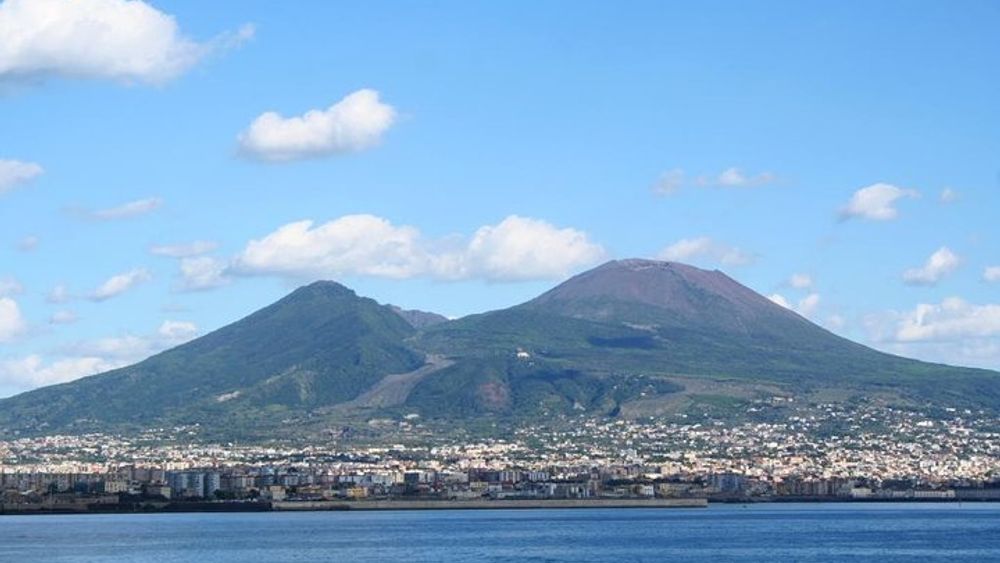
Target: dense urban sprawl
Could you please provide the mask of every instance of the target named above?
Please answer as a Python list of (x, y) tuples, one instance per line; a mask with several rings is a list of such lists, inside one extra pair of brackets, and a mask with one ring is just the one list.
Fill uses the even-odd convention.
[(206, 444), (197, 442), (198, 426), (157, 429), (129, 437), (99, 434), (21, 438), (0, 443), (0, 507), (8, 511), (31, 506), (157, 501), (275, 502), (380, 499), (470, 499), (703, 498), (740, 501), (803, 498), (882, 499), (1000, 499), (1000, 433), (997, 419), (984, 412), (950, 409), (945, 417), (928, 417), (917, 411), (871, 406), (850, 409), (832, 404), (794, 411), (780, 421), (735, 423), (718, 420), (687, 421), (683, 418), (634, 420), (582, 418), (573, 422), (519, 428), (502, 438), (461, 441), (432, 437), (413, 415), (397, 421), (398, 427), (417, 438), (409, 443), (366, 445), (341, 442), (307, 445)]

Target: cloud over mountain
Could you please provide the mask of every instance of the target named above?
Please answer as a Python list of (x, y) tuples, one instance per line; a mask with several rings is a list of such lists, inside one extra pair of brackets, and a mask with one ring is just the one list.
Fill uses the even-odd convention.
[(741, 266), (753, 262), (753, 255), (737, 247), (713, 239), (709, 237), (699, 237), (682, 239), (662, 249), (657, 255), (659, 260), (719, 264), (726, 266)]
[(395, 225), (383, 218), (371, 215), (349, 215), (318, 225), (308, 220), (287, 224), (260, 239), (250, 241), (233, 262), (232, 271), (244, 274), (273, 274), (300, 277), (316, 277), (354, 275), (394, 278), (424, 277), (444, 280), (477, 279), (500, 281), (561, 278), (577, 269), (594, 263), (604, 257), (604, 248), (590, 241), (586, 233), (570, 228), (558, 228), (544, 221), (512, 215), (495, 225), (483, 226), (465, 241), (461, 236), (434, 241), (425, 237), (415, 227)]
[(370, 89), (363, 89), (348, 95), (328, 108), (311, 110), (300, 116), (286, 117), (272, 111), (261, 114), (238, 137), (239, 146), (244, 153), (254, 158), (266, 161), (278, 162), (362, 151), (378, 144), (384, 134), (396, 121), (396, 110), (391, 106), (382, 102), (377, 91)]

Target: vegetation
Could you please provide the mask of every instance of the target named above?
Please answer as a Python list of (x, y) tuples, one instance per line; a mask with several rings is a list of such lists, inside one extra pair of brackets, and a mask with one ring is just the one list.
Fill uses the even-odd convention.
[[(940, 407), (1000, 408), (1000, 388), (997, 372), (926, 363), (881, 353), (839, 337), (755, 293), (722, 274), (675, 264), (640, 261), (614, 262), (576, 277), (534, 300), (517, 307), (445, 322), (435, 316), (383, 306), (333, 282), (319, 282), (299, 289), (278, 302), (220, 330), (126, 368), (26, 393), (0, 402), (0, 437), (16, 432), (86, 431), (114, 426), (118, 429), (194, 423), (225, 429), (228, 435), (255, 437), (277, 429), (359, 422), (370, 417), (418, 413), (425, 419), (460, 421), (467, 427), (578, 413), (615, 417), (641, 403), (645, 412), (735, 413), (778, 389), (787, 396), (836, 395), (848, 400), (869, 397)], [(425, 368), (401, 403), (375, 409), (340, 409), (390, 374), (409, 374), (424, 366), (428, 354), (449, 358), (438, 370)]]

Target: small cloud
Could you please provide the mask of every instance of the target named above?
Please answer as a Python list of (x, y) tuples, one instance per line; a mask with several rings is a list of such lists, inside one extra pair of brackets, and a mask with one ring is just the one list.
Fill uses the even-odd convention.
[(954, 189), (950, 188), (946, 188), (941, 191), (939, 197), (939, 201), (943, 204), (949, 204), (954, 202), (958, 200), (959, 195)]
[(162, 323), (157, 332), (158, 336), (162, 338), (167, 342), (184, 342), (194, 337), (198, 334), (198, 327), (194, 322), (167, 320)]
[[(42, 167), (36, 163), (14, 160), (0, 159), (0, 195), (41, 175), (44, 171)], [(2, 26), (0, 26), (0, 36), (2, 36)], [(0, 5), (0, 10), (2, 10), (2, 5)]]
[(147, 214), (159, 209), (164, 203), (162, 199), (157, 197), (152, 197), (125, 203), (115, 207), (97, 210), (80, 210), (77, 212), (87, 219), (99, 221), (108, 221), (131, 218)]
[(19, 240), (16, 246), (17, 250), (21, 252), (31, 252), (37, 249), (40, 243), (39, 237), (33, 236), (26, 236)]
[(659, 177), (653, 186), (653, 192), (659, 195), (670, 195), (675, 193), (685, 186), (686, 182), (684, 170), (677, 168), (665, 172)]
[(906, 270), (903, 274), (903, 279), (905, 283), (912, 285), (933, 285), (957, 269), (962, 260), (947, 247), (941, 247), (928, 258), (923, 266)]
[(800, 314), (806, 317), (811, 317), (816, 311), (819, 306), (820, 300), (820, 295), (816, 293), (811, 293), (799, 301), (797, 309)]
[(52, 314), (50, 318), (50, 324), (62, 325), (75, 323), (78, 319), (77, 315), (74, 311), (66, 309), (59, 310)]
[(146, 282), (152, 279), (152, 275), (146, 270), (140, 268), (112, 276), (91, 293), (90, 299), (94, 301), (103, 301), (120, 295), (142, 283)]
[(840, 212), (841, 219), (860, 218), (876, 221), (886, 221), (895, 219), (898, 215), (898, 211), (895, 206), (900, 199), (907, 198), (914, 198), (920, 195), (914, 190), (901, 188), (885, 183), (877, 183), (856, 191), (848, 203)]
[(180, 262), (180, 269), (181, 279), (176, 288), (181, 291), (200, 291), (228, 285), (231, 281), (227, 274), (228, 264), (224, 261), (213, 257), (201, 256), (182, 258)]
[(727, 266), (743, 266), (753, 262), (754, 257), (741, 249), (715, 240), (709, 237), (699, 237), (679, 240), (660, 251), (656, 258), (666, 261), (695, 262), (701, 261), (721, 264)]
[(839, 330), (845, 327), (847, 323), (846, 319), (842, 315), (838, 314), (832, 314), (827, 317), (827, 326), (831, 329), (835, 330)]
[(53, 304), (65, 303), (73, 298), (68, 289), (65, 285), (59, 284), (52, 289), (48, 294), (46, 298), (46, 302)]
[(792, 310), (794, 309), (790, 302), (783, 295), (775, 293), (768, 296), (771, 301), (785, 308)]
[(0, 342), (7, 342), (22, 334), (27, 328), (27, 323), (22, 314), (19, 305), (15, 300), (8, 297), (0, 297)]
[(767, 297), (771, 301), (785, 308), (795, 312), (805, 317), (812, 317), (816, 312), (819, 306), (821, 298), (819, 294), (815, 293), (811, 293), (799, 300), (799, 302), (794, 306), (787, 298), (780, 294), (775, 293)]
[(17, 279), (12, 276), (8, 276), (6, 277), (0, 277), (0, 297), (8, 297), (20, 294), (24, 291), (23, 285)]
[(238, 143), (243, 153), (257, 159), (270, 162), (283, 162), (308, 158), (314, 158), (361, 151), (377, 145), (386, 131), (392, 126), (396, 118), (396, 110), (391, 106), (380, 101), (378, 92), (370, 89), (363, 89), (350, 94), (326, 109), (311, 110), (300, 116), (286, 118), (275, 112), (267, 112), (254, 119), (250, 126), (238, 136)]
[(200, 240), (187, 243), (168, 245), (150, 245), (149, 252), (154, 255), (175, 258), (185, 258), (197, 256), (213, 251), (218, 247), (217, 243), (213, 241)]
[(810, 275), (801, 273), (794, 273), (787, 282), (792, 288), (799, 289), (806, 289), (810, 288), (814, 285), (814, 281)]
[(983, 276), (983, 280), (991, 283), (1000, 282), (1000, 266), (989, 266), (984, 269)]
[(696, 179), (696, 184), (705, 187), (735, 188), (744, 187), (754, 187), (766, 185), (774, 182), (776, 179), (775, 175), (769, 172), (763, 172), (753, 175), (748, 175), (738, 168), (731, 167), (713, 176), (701, 176)]
[(705, 175), (700, 175), (692, 179), (688, 179), (683, 169), (675, 168), (664, 172), (653, 185), (652, 190), (657, 195), (671, 195), (690, 185), (706, 188), (745, 188), (765, 186), (774, 183), (777, 179), (776, 175), (770, 172), (762, 172), (755, 174), (747, 174), (737, 167), (730, 167), (717, 174)]

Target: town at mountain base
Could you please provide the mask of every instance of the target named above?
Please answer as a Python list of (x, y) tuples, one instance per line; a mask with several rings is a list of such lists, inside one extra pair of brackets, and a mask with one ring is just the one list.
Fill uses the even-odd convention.
[(139, 430), (172, 425), (199, 425), (218, 437), (260, 439), (408, 416), (437, 421), (470, 431), (497, 423), (514, 424), (579, 415), (628, 418), (685, 413), (745, 417), (750, 405), (777, 400), (823, 403), (875, 402), (927, 409), (975, 408), (996, 411), (1000, 406), (1000, 372), (922, 362), (882, 353), (835, 335), (722, 274), (677, 263), (634, 259), (613, 261), (576, 276), (531, 301), (510, 308), (449, 321), (437, 315), (379, 304), (334, 282), (320, 281), (297, 289), (283, 299), (217, 331), (125, 368), (35, 390), (0, 401), (0, 439), (23, 435)]

